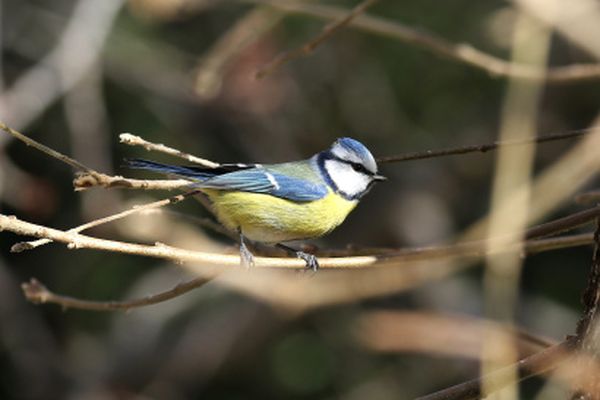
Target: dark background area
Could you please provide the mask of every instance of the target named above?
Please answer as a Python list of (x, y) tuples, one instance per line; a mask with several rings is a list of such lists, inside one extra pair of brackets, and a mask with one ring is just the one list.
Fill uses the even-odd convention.
[[(351, 28), (340, 30), (309, 56), (292, 61), (260, 81), (253, 74), (280, 52), (300, 46), (322, 31), (323, 21), (305, 16), (287, 15), (219, 70), (211, 91), (199, 91), (195, 83), (214, 47), (255, 6), (235, 1), (130, 0), (111, 17), (92, 1), (1, 0), (1, 116), (4, 121), (35, 139), (104, 172), (139, 177), (150, 176), (122, 168), (122, 159), (140, 157), (172, 162), (168, 157), (119, 144), (118, 134), (127, 132), (213, 160), (227, 162), (276, 162), (305, 158), (329, 146), (339, 136), (351, 136), (365, 143), (376, 156), (496, 141), (507, 80), (404, 43)], [(69, 250), (55, 243), (26, 253), (10, 254), (10, 246), (23, 239), (5, 231), (0, 234), (0, 399), (64, 398), (91, 399), (284, 398), (399, 399), (415, 397), (478, 375), (477, 359), (414, 351), (375, 351), (356, 337), (356, 321), (374, 310), (419, 311), (482, 317), (482, 266), (394, 294), (295, 312), (215, 283), (166, 303), (128, 312), (99, 313), (26, 303), (18, 285), (34, 276), (58, 293), (87, 299), (118, 300), (166, 290), (187, 277), (186, 272), (170, 262), (89, 250)], [(342, 226), (327, 237), (311, 242), (322, 248), (343, 248), (348, 245), (403, 248), (447, 242), (488, 212), (495, 157), (493, 152), (384, 165), (380, 169), (390, 180), (374, 188)], [(0, 212), (62, 230), (169, 194), (97, 189), (74, 193), (72, 186), (73, 172), (68, 166), (0, 134)], [(574, 331), (591, 256), (589, 246), (539, 254), (524, 260), (516, 323), (530, 332), (558, 340)], [(517, 9), (507, 1), (381, 1), (368, 12), (394, 22), (428, 30), (452, 42), (464, 42), (507, 60), (510, 56), (511, 32)], [(54, 48), (83, 4), (93, 11), (78, 26), (80, 38), (106, 18), (104, 45), (75, 85), (61, 89), (72, 68), (29, 90), (27, 104), (43, 101), (40, 111), (17, 116), (10, 97), (26, 74), (45, 65), (42, 60)], [(234, 243), (197, 225), (184, 215), (209, 216), (197, 202), (187, 201), (169, 208), (185, 216), (168, 214), (157, 221), (150, 216), (139, 216), (89, 231), (91, 235), (141, 243), (159, 242), (209, 251), (236, 252)], [(537, 125), (539, 134), (565, 132), (588, 127), (596, 117), (600, 96), (597, 80), (545, 86)], [(594, 61), (591, 57), (556, 34), (549, 53), (552, 66)], [(562, 141), (538, 146), (534, 170), (540, 171), (558, 159), (575, 141)], [(523, 386), (523, 398), (535, 398), (544, 382), (530, 381)], [(75, 50), (73, 41), (65, 54), (71, 65), (87, 49)], [(572, 203), (548, 216), (548, 220), (582, 208)], [(341, 1), (325, 2), (349, 9), (357, 2)], [(53, 101), (44, 101), (43, 93), (58, 92)]]

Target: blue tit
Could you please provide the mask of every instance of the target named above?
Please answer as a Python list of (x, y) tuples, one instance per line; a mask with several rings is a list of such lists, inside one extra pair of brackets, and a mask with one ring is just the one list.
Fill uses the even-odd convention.
[(216, 168), (166, 165), (146, 160), (128, 160), (128, 167), (148, 170), (181, 177), (191, 181), (190, 187), (201, 190), (209, 199), (215, 215), (224, 226), (239, 233), (241, 261), (244, 266), (253, 265), (253, 258), (243, 239), (280, 246), (306, 261), (308, 269), (318, 270), (318, 261), (314, 255), (291, 249), (281, 242), (309, 239), (325, 235), (341, 224), (375, 182), (386, 180), (378, 172), (376, 161), (368, 149), (355, 139), (345, 137), (336, 140), (330, 148), (305, 160), (275, 164), (222, 164)]

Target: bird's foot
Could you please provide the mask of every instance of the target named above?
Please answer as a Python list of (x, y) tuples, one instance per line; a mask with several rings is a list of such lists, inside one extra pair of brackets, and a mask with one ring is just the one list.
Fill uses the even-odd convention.
[(297, 251), (296, 254), (297, 257), (305, 261), (307, 270), (311, 270), (315, 272), (319, 269), (319, 265), (317, 257), (315, 255), (301, 251)]
[(241, 266), (246, 268), (247, 269), (248, 269), (254, 266), (254, 257), (253, 255), (247, 247), (244, 242), (241, 242), (240, 247), (240, 260)]

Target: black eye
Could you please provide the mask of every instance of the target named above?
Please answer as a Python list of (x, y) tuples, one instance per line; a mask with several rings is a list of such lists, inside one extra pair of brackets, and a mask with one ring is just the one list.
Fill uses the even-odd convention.
[(351, 165), (354, 171), (362, 173), (368, 175), (370, 175), (370, 173), (362, 164), (356, 163), (351, 163)]

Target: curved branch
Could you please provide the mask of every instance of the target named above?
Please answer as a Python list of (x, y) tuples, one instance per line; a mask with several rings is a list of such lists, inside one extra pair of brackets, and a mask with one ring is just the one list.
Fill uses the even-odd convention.
[[(527, 65), (512, 63), (479, 50), (468, 44), (451, 42), (421, 28), (417, 29), (394, 21), (367, 15), (360, 15), (350, 21), (348, 25), (375, 34), (395, 39), (408, 44), (423, 48), (433, 53), (477, 68), (497, 77), (513, 77), (523, 79), (542, 79), (552, 83), (562, 83), (600, 78), (600, 64), (577, 64), (566, 66), (550, 68), (544, 73)], [(348, 10), (343, 8), (290, 0), (240, 0), (250, 3), (267, 5), (282, 11), (304, 15), (327, 20), (336, 20), (342, 18), (348, 14)]]
[(259, 69), (255, 75), (258, 79), (262, 79), (286, 63), (296, 58), (309, 55), (320, 45), (339, 30), (348, 25), (351, 21), (364, 12), (379, 0), (365, 0), (356, 6), (344, 16), (325, 26), (320, 34), (301, 47), (294, 50), (281, 53), (267, 64)]
[(57, 304), (65, 308), (70, 308), (97, 311), (129, 310), (135, 308), (157, 304), (172, 299), (204, 285), (212, 279), (208, 278), (196, 278), (181, 283), (166, 291), (140, 298), (126, 301), (94, 301), (79, 299), (54, 293), (33, 277), (29, 282), (23, 283), (21, 287), (26, 298), (31, 302), (35, 304), (52, 303)]
[(545, 373), (557, 367), (560, 363), (566, 359), (575, 347), (577, 342), (575, 337), (571, 337), (561, 343), (535, 354), (520, 360), (514, 365), (500, 369), (485, 376), (467, 381), (431, 394), (417, 398), (417, 400), (468, 400), (480, 398), (482, 382), (487, 380), (488, 387), (498, 390), (509, 384), (514, 383), (514, 373), (515, 368), (519, 370), (521, 374), (518, 380), (523, 380), (527, 378)]

